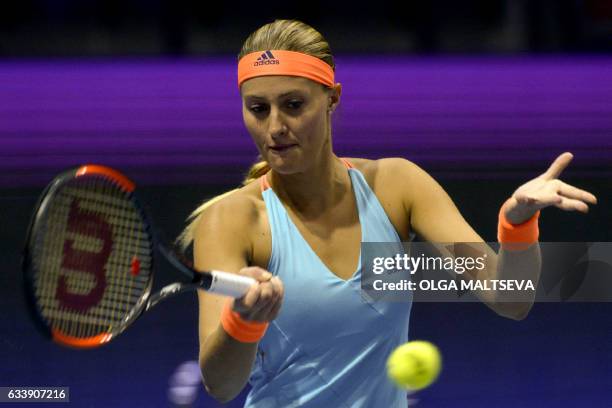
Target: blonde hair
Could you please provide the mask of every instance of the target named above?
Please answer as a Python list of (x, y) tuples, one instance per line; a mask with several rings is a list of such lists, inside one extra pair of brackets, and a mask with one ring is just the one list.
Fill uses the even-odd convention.
[[(322, 35), (312, 27), (298, 20), (275, 20), (274, 22), (264, 25), (252, 33), (245, 41), (238, 56), (238, 60), (247, 54), (258, 51), (273, 50), (282, 50), (299, 52), (313, 56), (322, 60), (328, 64), (335, 70), (334, 59), (329, 45)], [(187, 249), (193, 241), (200, 215), (208, 208), (238, 190), (236, 188), (204, 202), (190, 214), (187, 220), (187, 226), (179, 236), (176, 241), (183, 250)], [(268, 172), (270, 168), (267, 162), (260, 157), (257, 162), (251, 166), (242, 182), (242, 186), (249, 184)]]

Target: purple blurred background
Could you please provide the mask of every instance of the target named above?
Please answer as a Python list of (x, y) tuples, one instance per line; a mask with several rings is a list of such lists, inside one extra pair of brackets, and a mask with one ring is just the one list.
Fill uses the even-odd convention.
[[(612, 153), (612, 57), (431, 57), (357, 56), (338, 58), (337, 80), (344, 85), (343, 101), (334, 119), (334, 143), (339, 154), (361, 157), (403, 156), (411, 159), (442, 177), (496, 179), (541, 171), (558, 154), (569, 149), (577, 158), (572, 170), (575, 176), (609, 178)], [(239, 182), (240, 174), (255, 159), (256, 151), (242, 123), (241, 104), (236, 85), (235, 64), (231, 58), (206, 58), (189, 60), (76, 60), (0, 62), (0, 187), (43, 186), (57, 171), (91, 161), (122, 168), (139, 182), (148, 184), (199, 183), (206, 179), (218, 184)]]

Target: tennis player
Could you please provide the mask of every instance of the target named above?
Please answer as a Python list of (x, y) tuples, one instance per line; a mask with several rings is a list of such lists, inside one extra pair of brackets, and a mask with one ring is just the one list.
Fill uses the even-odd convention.
[[(247, 38), (239, 55), (238, 76), (244, 122), (263, 160), (252, 167), (243, 186), (198, 207), (182, 237), (185, 246), (193, 242), (196, 268), (224, 270), (250, 276), (258, 281), (242, 299), (230, 300), (199, 291), (200, 317), (200, 365), (206, 390), (221, 403), (234, 399), (249, 381), (252, 387), (246, 401), (246, 407), (407, 407), (406, 393), (393, 386), (385, 376), (385, 359), (394, 348), (407, 340), (410, 303), (369, 301), (360, 295), (360, 242), (407, 242), (411, 231), (432, 242), (483, 242), (482, 238), (468, 225), (442, 187), (420, 167), (400, 157), (375, 160), (338, 157), (334, 154), (331, 131), (332, 116), (340, 101), (342, 86), (334, 81), (334, 61), (328, 44), (314, 28), (295, 20), (277, 20), (258, 29)], [(502, 244), (516, 242), (531, 244), (537, 243), (539, 210), (553, 205), (564, 210), (588, 212), (588, 204), (596, 204), (595, 196), (557, 179), (573, 157), (565, 152), (540, 176), (519, 187), (500, 209), (498, 237)], [(498, 304), (491, 300), (487, 305), (503, 316), (518, 319), (525, 317), (531, 303)], [(539, 272), (539, 251), (525, 251), (523, 266), (537, 279)]]

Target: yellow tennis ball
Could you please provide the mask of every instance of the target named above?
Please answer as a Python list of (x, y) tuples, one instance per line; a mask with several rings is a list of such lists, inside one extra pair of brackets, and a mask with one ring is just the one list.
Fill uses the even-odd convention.
[(437, 347), (432, 343), (425, 341), (411, 341), (397, 347), (390, 355), (387, 361), (387, 372), (390, 379), (400, 387), (405, 388), (411, 391), (416, 391), (425, 388), (435, 381), (439, 374), (441, 369), (441, 356)]

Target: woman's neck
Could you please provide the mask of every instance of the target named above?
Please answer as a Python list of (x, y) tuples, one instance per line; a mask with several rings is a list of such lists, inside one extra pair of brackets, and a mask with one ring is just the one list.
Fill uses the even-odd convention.
[(292, 209), (298, 212), (306, 218), (316, 218), (329, 209), (337, 205), (351, 188), (350, 178), (345, 166), (337, 156), (332, 153), (329, 157), (302, 173), (286, 175), (271, 171), (269, 180), (274, 191), (281, 200)]

